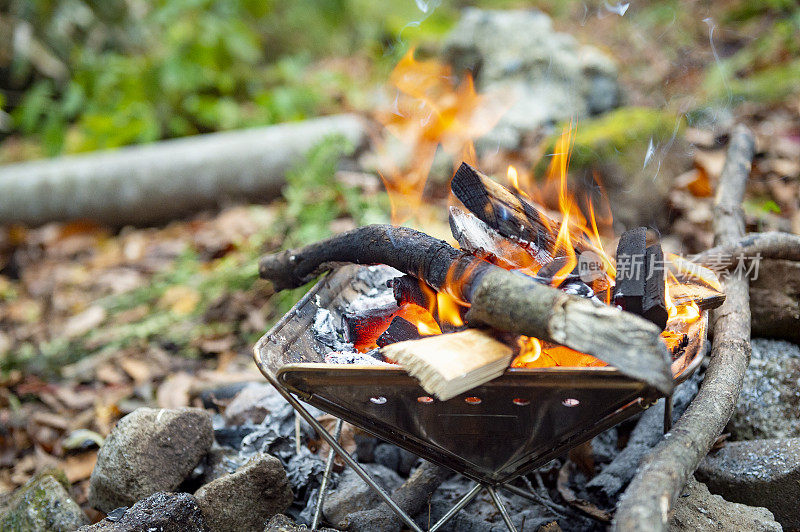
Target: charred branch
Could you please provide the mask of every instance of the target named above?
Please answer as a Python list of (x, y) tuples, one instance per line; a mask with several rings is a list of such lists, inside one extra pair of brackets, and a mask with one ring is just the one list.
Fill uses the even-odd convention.
[(261, 277), (272, 280), (277, 290), (301, 286), (321, 273), (343, 262), (362, 264), (385, 264), (418, 278), (437, 291), (446, 292), (471, 306), (466, 318), (470, 324), (484, 324), (498, 329), (557, 343), (596, 357), (619, 369), (622, 373), (647, 383), (664, 393), (669, 393), (673, 385), (667, 349), (660, 339), (658, 327), (643, 319), (615, 308), (572, 295), (539, 283), (525, 275), (508, 271), (453, 248), (445, 242), (408, 228), (383, 225), (372, 225), (353, 230), (297, 250), (289, 250), (262, 258), (259, 265)]
[[(715, 314), (713, 349), (704, 382), (697, 396), (670, 432), (643, 461), (638, 473), (627, 489), (615, 516), (614, 529), (620, 531), (655, 530), (667, 530), (670, 515), (680, 491), (701, 460), (709, 451), (729, 419), (739, 395), (750, 355), (750, 315), (748, 281), (742, 274), (734, 274), (725, 281), (726, 300)], [(727, 154), (726, 162), (721, 175), (714, 205), (714, 230), (716, 245), (733, 246), (744, 235), (744, 219), (741, 206), (754, 152), (754, 136), (746, 127), (740, 125), (733, 132)]]

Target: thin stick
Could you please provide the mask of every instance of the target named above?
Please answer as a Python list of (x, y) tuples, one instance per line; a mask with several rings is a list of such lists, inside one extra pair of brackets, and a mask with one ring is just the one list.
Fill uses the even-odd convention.
[(773, 231), (760, 233), (751, 233), (736, 241), (725, 245), (718, 245), (692, 257), (692, 261), (702, 264), (715, 266), (728, 267), (736, 265), (740, 257), (746, 259), (758, 256), (762, 259), (776, 259), (800, 261), (800, 236), (782, 232)]
[[(711, 447), (731, 416), (740, 391), (750, 355), (750, 320), (748, 279), (736, 273), (725, 281), (726, 300), (715, 315), (713, 349), (704, 382), (697, 396), (670, 432), (643, 461), (636, 476), (627, 489), (619, 505), (613, 524), (613, 530), (628, 532), (643, 530), (666, 531), (673, 506), (688, 478)], [(746, 127), (739, 125), (732, 135), (714, 204), (714, 231), (716, 245), (730, 245), (738, 241), (744, 233), (744, 218), (741, 206), (754, 152), (754, 137)]]

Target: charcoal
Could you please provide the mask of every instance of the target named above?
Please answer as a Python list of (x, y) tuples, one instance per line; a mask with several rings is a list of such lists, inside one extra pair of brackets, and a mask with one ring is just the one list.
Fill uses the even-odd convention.
[(642, 314), (642, 302), (645, 292), (645, 285), (646, 271), (645, 267), (646, 243), (646, 227), (639, 227), (622, 233), (618, 244), (616, 258), (617, 269), (616, 282), (613, 295), (615, 304), (620, 306), (625, 310), (637, 314)]
[(390, 344), (407, 340), (417, 339), (422, 337), (417, 328), (417, 326), (399, 316), (394, 317), (386, 331), (378, 338), (376, 343), (380, 348)]
[(392, 301), (390, 302), (367, 310), (356, 312), (349, 311), (344, 314), (344, 320), (347, 326), (349, 340), (355, 343), (361, 338), (368, 336), (378, 327), (382, 325), (398, 308), (397, 304)]
[(401, 305), (405, 303), (413, 303), (424, 308), (431, 308), (433, 303), (432, 298), (434, 293), (432, 289), (424, 290), (419, 280), (409, 275), (394, 278), (389, 281), (397, 305)]
[(617, 275), (613, 295), (614, 303), (627, 311), (640, 315), (664, 329), (668, 318), (665, 299), (665, 278), (664, 257), (660, 244), (647, 245), (647, 231), (645, 227), (639, 227), (623, 233), (620, 239), (617, 250)]
[(642, 316), (659, 326), (663, 330), (666, 326), (668, 318), (668, 312), (666, 307), (665, 292), (665, 283), (666, 281), (664, 263), (664, 256), (660, 244), (654, 244), (646, 248), (645, 258), (646, 270), (645, 286), (644, 295), (642, 301)]

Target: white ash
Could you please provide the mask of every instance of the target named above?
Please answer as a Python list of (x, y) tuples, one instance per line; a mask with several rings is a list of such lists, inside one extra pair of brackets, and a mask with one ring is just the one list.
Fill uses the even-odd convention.
[(364, 365), (387, 366), (394, 366), (392, 364), (385, 362), (377, 349), (364, 353), (353, 351), (348, 351), (344, 352), (336, 351), (331, 352), (324, 355), (324, 359), (325, 363), (340, 364), (353, 364)]
[(384, 265), (377, 265), (359, 269), (350, 286), (358, 295), (349, 301), (331, 308), (320, 307), (318, 302), (314, 302), (318, 306), (313, 325), (313, 332), (316, 340), (326, 348), (322, 352), (325, 363), (375, 365), (387, 365), (384, 361), (373, 353), (362, 353), (357, 351), (348, 335), (348, 330), (344, 318), (345, 314), (363, 314), (375, 309), (397, 307), (391, 288), (387, 284), (388, 280), (403, 275), (398, 270)]
[(346, 335), (347, 328), (344, 325), (343, 320), (341, 315), (337, 313), (336, 315), (326, 308), (318, 308), (314, 320), (313, 330), (317, 341), (329, 348), (336, 351), (350, 351), (354, 350), (353, 344), (347, 340)]

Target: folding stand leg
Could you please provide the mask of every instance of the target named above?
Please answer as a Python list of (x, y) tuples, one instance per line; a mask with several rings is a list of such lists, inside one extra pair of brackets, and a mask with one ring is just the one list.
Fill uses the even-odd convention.
[(510, 516), (504, 504), (500, 499), (494, 487), (488, 486), (486, 488), (490, 495), (494, 503), (501, 515), (507, 527), (510, 532), (517, 532), (515, 527), (511, 520)]
[(479, 493), (483, 487), (481, 484), (476, 483), (456, 504), (429, 529), (429, 532), (434, 532), (444, 525), (462, 509), (470, 503)]
[(303, 406), (293, 395), (283, 388), (270, 371), (265, 371), (261, 364), (258, 364), (263, 374), (284, 399), (288, 401), (299, 415), (304, 418), (345, 462), (349, 466), (354, 470), (406, 524), (413, 532), (423, 532), (410, 516), (392, 500), (388, 493), (379, 486), (363, 468), (349, 454)]
[[(332, 446), (328, 454), (324, 474), (319, 491), (311, 528), (312, 532), (316, 531), (319, 524), (325, 497), (328, 482), (330, 477), (334, 462), (335, 452)], [(335, 428), (335, 434), (334, 438), (337, 442), (341, 435), (343, 420), (338, 419)]]
[(672, 427), (673, 403), (673, 395), (669, 395), (664, 398), (664, 402), (665, 406), (664, 411), (663, 430), (664, 434), (668, 433)]

